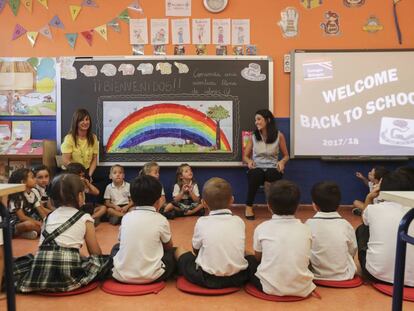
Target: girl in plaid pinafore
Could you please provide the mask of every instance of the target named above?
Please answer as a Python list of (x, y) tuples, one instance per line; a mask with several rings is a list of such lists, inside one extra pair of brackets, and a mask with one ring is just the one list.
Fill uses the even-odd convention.
[[(78, 210), (84, 203), (83, 183), (78, 176), (71, 174), (63, 174), (53, 179), (51, 190), (51, 198), (54, 206), (60, 206), (46, 218), (42, 231), (43, 242), (41, 239), (38, 252), (34, 255), (30, 254), (16, 259), (14, 270), (15, 283), (17, 291), (22, 292), (46, 291), (53, 292), (62, 292), (74, 290), (88, 284), (93, 280), (102, 279), (106, 276), (112, 267), (112, 262), (109, 255), (103, 255), (96, 239), (93, 221), (90, 215)], [(85, 240), (90, 257), (81, 257), (79, 250), (82, 244)]]

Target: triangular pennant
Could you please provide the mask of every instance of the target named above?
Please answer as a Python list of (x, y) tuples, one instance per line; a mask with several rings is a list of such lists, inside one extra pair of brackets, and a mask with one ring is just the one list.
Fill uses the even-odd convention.
[(107, 25), (105, 24), (102, 25), (94, 28), (94, 29), (98, 34), (106, 40), (107, 40)]
[(0, 11), (1, 13), (4, 8), (6, 4), (6, 0), (0, 0)]
[(47, 10), (48, 8), (48, 0), (38, 0), (39, 3), (43, 5)]
[(82, 35), (86, 40), (90, 47), (91, 45), (92, 47), (93, 38), (93, 34), (94, 30), (93, 29), (91, 30), (81, 32)]
[(107, 23), (107, 25), (113, 29), (114, 31), (119, 32), (120, 32), (120, 28), (119, 23), (117, 19), (118, 18), (114, 18), (114, 19)]
[(68, 42), (72, 49), (76, 48), (75, 47), (76, 42), (78, 35), (77, 33), (66, 33), (65, 36), (66, 37)]
[(20, 0), (9, 0), (9, 4), (12, 10), (14, 15), (17, 16), (19, 7), (20, 7)]
[(130, 9), (138, 12), (143, 13), (143, 10), (138, 0), (136, 0), (132, 2), (128, 7), (128, 9)]
[(126, 9), (122, 11), (118, 16), (119, 19), (125, 21), (123, 22), (129, 23), (130, 18), (129, 15), (128, 9)]
[(16, 24), (12, 37), (12, 40), (14, 40), (25, 34), (28, 31), (19, 24)]
[(55, 15), (50, 22), (49, 21), (50, 26), (62, 29), (64, 29), (64, 26), (62, 22), (58, 16), (59, 15)]
[(70, 5), (69, 8), (71, 16), (73, 21), (75, 21), (80, 12), (82, 8), (81, 6), (75, 5)]
[(93, 0), (84, 0), (81, 5), (84, 6), (90, 7), (94, 7), (96, 8), (98, 7), (97, 3)]
[(27, 37), (32, 47), (35, 45), (38, 35), (38, 32), (34, 31), (30, 31), (32, 32), (27, 32)]
[(33, 5), (33, 4), (32, 0), (23, 0), (23, 4), (27, 10), (31, 13), (32, 13)]
[(48, 24), (46, 25), (40, 29), (39, 30), (40, 34), (41, 34), (49, 39), (52, 39), (52, 33), (49, 25)]

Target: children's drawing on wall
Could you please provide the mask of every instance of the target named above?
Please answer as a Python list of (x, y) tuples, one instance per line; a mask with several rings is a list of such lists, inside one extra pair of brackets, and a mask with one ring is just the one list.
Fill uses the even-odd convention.
[(232, 19), (232, 45), (246, 45), (250, 44), (250, 20), (248, 19)]
[(190, 23), (188, 18), (183, 18), (185, 19), (172, 19), (171, 21), (172, 33), (172, 43), (175, 44), (179, 45), (186, 44), (190, 44)]
[(295, 7), (288, 7), (281, 11), (281, 19), (278, 23), (278, 24), (282, 31), (282, 35), (286, 38), (289, 38), (294, 37), (298, 35), (298, 26), (299, 14)]
[(145, 18), (141, 19), (130, 19), (129, 28), (130, 26), (130, 44), (148, 44), (148, 38), (147, 19)]
[(0, 115), (56, 115), (56, 105), (57, 97), (56, 82), (58, 78), (56, 68), (56, 60), (52, 58), (41, 58), (34, 57), (30, 58), (0, 58)]
[(301, 5), (307, 9), (311, 9), (316, 8), (322, 5), (323, 4), (323, 0), (300, 0)]
[(320, 25), (326, 35), (331, 36), (335, 36), (340, 34), (339, 18), (339, 14), (335, 12), (331, 11), (327, 11), (324, 15), (326, 22), (322, 23)]
[(206, 18), (208, 19), (192, 19), (192, 30), (193, 28), (192, 37), (192, 42), (195, 44), (210, 44), (211, 42), (211, 35), (210, 31), (211, 25), (210, 19)]
[(169, 42), (169, 36), (168, 19), (151, 19), (151, 44), (156, 45), (161, 45), (168, 44)]
[(360, 6), (364, 5), (365, 1), (366, 0), (343, 0), (344, 5), (348, 7), (360, 7)]
[(230, 43), (230, 19), (213, 19), (213, 44), (222, 45), (229, 45)]
[(106, 153), (231, 153), (233, 148), (233, 101), (196, 101), (176, 101), (172, 102), (152, 101), (103, 101), (103, 142)]

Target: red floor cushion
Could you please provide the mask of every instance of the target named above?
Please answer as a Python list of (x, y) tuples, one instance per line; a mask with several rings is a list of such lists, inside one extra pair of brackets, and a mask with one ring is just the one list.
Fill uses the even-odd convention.
[(71, 291), (63, 292), (38, 292), (38, 294), (46, 296), (68, 296), (81, 294), (92, 291), (93, 290), (98, 287), (99, 283), (100, 282), (92, 282), (87, 285)]
[[(379, 291), (387, 295), (392, 296), (393, 294), (393, 286), (388, 284), (378, 283), (372, 283), (372, 286)], [(413, 301), (414, 303), (414, 287), (404, 287), (403, 294), (403, 300), (409, 301)]]
[(242, 288), (236, 287), (230, 287), (219, 289), (215, 289), (205, 288), (197, 285), (190, 282), (182, 276), (180, 276), (177, 280), (176, 285), (178, 289), (184, 292), (201, 295), (223, 295), (233, 293), (238, 291)]
[(130, 284), (122, 283), (112, 279), (106, 281), (102, 284), (101, 288), (104, 292), (115, 295), (126, 296), (135, 296), (149, 294), (153, 293), (156, 294), (166, 287), (166, 282), (161, 282), (146, 284)]
[(249, 283), (245, 286), (245, 291), (249, 294), (255, 297), (260, 299), (278, 302), (291, 302), (303, 300), (308, 298), (309, 296), (308, 297), (290, 296), (284, 296), (270, 295), (263, 292), (256, 288), (253, 284)]
[(355, 275), (353, 279), (349, 280), (338, 281), (326, 280), (313, 280), (314, 284), (321, 286), (327, 287), (340, 288), (352, 288), (361, 286), (363, 283), (363, 281), (361, 277), (357, 275)]

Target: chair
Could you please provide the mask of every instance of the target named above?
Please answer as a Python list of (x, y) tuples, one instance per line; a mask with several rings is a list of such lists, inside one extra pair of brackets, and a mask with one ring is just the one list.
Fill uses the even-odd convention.
[(336, 288), (353, 288), (361, 286), (363, 283), (363, 281), (361, 277), (357, 275), (355, 275), (353, 279), (349, 280), (338, 281), (328, 280), (316, 280), (312, 281), (317, 285), (320, 286)]
[(35, 292), (38, 294), (45, 296), (61, 297), (66, 296), (70, 296), (77, 295), (89, 292), (97, 288), (99, 284), (99, 282), (92, 282), (87, 285), (71, 291), (63, 292)]
[[(414, 244), (414, 237), (408, 235), (408, 230), (411, 223), (414, 218), (414, 208), (407, 212), (407, 213), (402, 219), (398, 228), (397, 241), (396, 255), (395, 260), (394, 283), (392, 305), (392, 310), (397, 311), (402, 310), (402, 301), (405, 295), (411, 293), (411, 296), (406, 298), (412, 298), (406, 300), (414, 301), (414, 288), (404, 288), (404, 277), (405, 269), (406, 253), (407, 243)], [(402, 294), (404, 289), (404, 295)]]
[(166, 287), (166, 282), (161, 282), (146, 284), (130, 284), (122, 283), (112, 279), (106, 281), (102, 284), (101, 289), (105, 292), (113, 295), (126, 296), (136, 296), (148, 294), (156, 294)]
[(184, 292), (193, 294), (211, 296), (220, 295), (224, 295), (233, 293), (238, 291), (242, 288), (236, 287), (230, 287), (218, 289), (214, 289), (206, 288), (199, 286), (190, 282), (182, 276), (180, 276), (177, 280), (176, 285), (178, 289)]
[(245, 286), (245, 291), (249, 294), (257, 298), (264, 300), (272, 301), (277, 302), (291, 302), (300, 301), (308, 298), (310, 295), (306, 297), (292, 296), (284, 296), (270, 295), (263, 292), (256, 288), (253, 284), (249, 283)]

